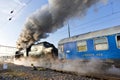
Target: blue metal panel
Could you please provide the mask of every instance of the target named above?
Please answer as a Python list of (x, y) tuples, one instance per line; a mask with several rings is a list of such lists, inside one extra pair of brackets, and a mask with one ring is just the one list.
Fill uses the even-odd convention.
[(89, 39), (88, 41), (87, 39), (87, 48), (89, 52), (93, 52), (94, 50), (94, 46), (93, 39)]
[(115, 37), (115, 35), (109, 35), (111, 36), (107, 36), (109, 44), (109, 50), (113, 51), (114, 49), (116, 52), (117, 47)]
[(109, 48), (109, 49), (106, 55), (107, 55), (108, 58), (113, 59), (118, 59), (119, 58), (120, 60), (120, 49), (118, 49), (116, 43), (116, 38), (115, 40), (116, 35), (110, 35), (112, 36), (108, 36)]
[(76, 54), (75, 50), (76, 52), (76, 47), (75, 49), (76, 45), (75, 42), (70, 42), (65, 44), (64, 45), (64, 52), (66, 56), (67, 59), (73, 59), (78, 56), (74, 55)]
[(78, 42), (73, 42), (65, 43), (64, 46), (64, 52), (66, 56), (67, 59), (89, 59), (93, 58), (104, 59), (120, 59), (120, 49), (117, 48), (115, 36), (117, 35), (109, 35), (111, 36), (106, 36), (108, 40), (109, 49), (107, 50), (95, 50), (94, 48), (94, 44), (93, 39), (88, 39), (87, 42), (87, 51), (82, 52), (78, 52), (77, 49), (76, 43)]

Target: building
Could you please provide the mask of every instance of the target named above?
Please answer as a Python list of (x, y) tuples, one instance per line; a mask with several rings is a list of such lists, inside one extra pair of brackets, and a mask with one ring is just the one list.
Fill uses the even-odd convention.
[(15, 48), (17, 47), (8, 46), (0, 45), (0, 60), (3, 60), (1, 61), (8, 59), (14, 58), (15, 53), (17, 49)]

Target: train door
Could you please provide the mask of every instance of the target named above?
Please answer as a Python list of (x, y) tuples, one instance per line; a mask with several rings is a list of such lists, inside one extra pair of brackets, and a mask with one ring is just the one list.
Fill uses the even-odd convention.
[(64, 44), (59, 44), (58, 47), (58, 58), (61, 59), (65, 59), (66, 57), (65, 58), (64, 48)]
[(68, 42), (70, 43), (65, 43), (64, 46), (64, 51), (67, 59), (76, 59), (77, 55), (76, 54), (76, 43), (74, 42)]

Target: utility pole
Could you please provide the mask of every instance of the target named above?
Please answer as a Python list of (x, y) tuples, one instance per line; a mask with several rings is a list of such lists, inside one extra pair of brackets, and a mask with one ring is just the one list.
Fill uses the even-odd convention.
[(70, 32), (69, 21), (68, 23), (68, 33), (69, 39), (71, 37)]

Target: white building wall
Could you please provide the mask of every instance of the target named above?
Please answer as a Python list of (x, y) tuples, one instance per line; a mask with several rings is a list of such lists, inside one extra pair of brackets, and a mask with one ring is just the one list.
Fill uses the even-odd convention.
[(6, 46), (0, 45), (0, 56), (10, 56), (15, 55), (16, 49), (17, 51), (16, 47)]

